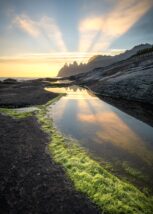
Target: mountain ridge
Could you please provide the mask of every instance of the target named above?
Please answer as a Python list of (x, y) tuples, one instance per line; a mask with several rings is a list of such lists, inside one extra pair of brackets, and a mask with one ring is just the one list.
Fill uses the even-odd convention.
[(98, 67), (104, 67), (123, 60), (127, 59), (132, 56), (136, 54), (138, 52), (144, 49), (146, 49), (152, 47), (152, 45), (147, 43), (146, 44), (142, 44), (134, 46), (133, 48), (122, 53), (114, 56), (106, 55), (97, 55), (93, 56), (89, 59), (87, 64), (80, 63), (79, 65), (75, 60), (72, 64), (65, 64), (59, 71), (57, 76), (60, 77), (66, 77), (82, 73), (88, 72)]
[(127, 59), (116, 62), (108, 66), (96, 68), (88, 72), (79, 74), (71, 77), (68, 79), (74, 80), (73, 84), (77, 84), (82, 86), (87, 87), (97, 94), (101, 96), (133, 101), (136, 102), (140, 102), (153, 105), (153, 45), (151, 48), (145, 49), (141, 51), (137, 52), (137, 54), (132, 56)]

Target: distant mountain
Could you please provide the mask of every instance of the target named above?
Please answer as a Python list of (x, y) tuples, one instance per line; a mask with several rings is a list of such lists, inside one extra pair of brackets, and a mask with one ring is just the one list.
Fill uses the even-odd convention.
[(67, 63), (62, 67), (58, 73), (58, 77), (64, 77), (74, 75), (81, 73), (86, 72), (86, 64), (80, 63), (79, 65), (75, 60), (73, 63), (68, 65)]
[(100, 55), (96, 55), (90, 58), (87, 64), (77, 64), (77, 62), (75, 62), (71, 64), (66, 64), (62, 67), (58, 73), (58, 76), (61, 77), (65, 77), (82, 73), (91, 71), (92, 70), (99, 67), (104, 67), (113, 64), (113, 63), (121, 61), (127, 59), (136, 54), (140, 51), (145, 49), (153, 47), (149, 44), (143, 44), (136, 46), (129, 50), (125, 51), (125, 52), (115, 56)]

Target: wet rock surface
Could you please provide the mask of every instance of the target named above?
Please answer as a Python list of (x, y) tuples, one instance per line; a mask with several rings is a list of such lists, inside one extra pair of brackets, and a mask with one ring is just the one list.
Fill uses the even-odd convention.
[(76, 213), (99, 213), (98, 209), (83, 195), (75, 191), (73, 186), (66, 176), (62, 168), (52, 160), (47, 152), (47, 145), (48, 141), (47, 137), (40, 129), (36, 119), (32, 117), (20, 120), (15, 120), (9, 117), (0, 114), (0, 190), (0, 213), (9, 213), (13, 214), (20, 213), (28, 213), (26, 214), (35, 213), (52, 213), (56, 214), (61, 213), (71, 214)]
[(141, 102), (147, 104), (153, 105), (153, 52), (148, 55), (140, 56), (133, 57), (119, 62), (103, 68), (97, 68), (88, 73), (79, 75), (74, 78), (77, 84), (81, 85), (86, 86), (99, 95), (106, 96), (119, 99), (123, 99), (132, 101), (137, 102)]
[(0, 82), (0, 107), (23, 107), (37, 105), (45, 104), (47, 102), (51, 99), (57, 96), (57, 94), (49, 92), (45, 90), (44, 91), (44, 87), (50, 86), (51, 88), (51, 82), (41, 79), (37, 79), (35, 80), (25, 81), (19, 82), (11, 80), (7, 81)]

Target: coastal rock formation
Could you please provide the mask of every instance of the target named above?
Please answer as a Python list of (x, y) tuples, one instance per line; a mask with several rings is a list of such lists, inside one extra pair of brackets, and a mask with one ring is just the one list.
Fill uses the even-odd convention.
[(120, 61), (123, 60), (125, 60), (134, 55), (139, 51), (143, 50), (147, 48), (149, 48), (152, 46), (149, 44), (143, 44), (136, 46), (129, 50), (125, 51), (125, 52), (115, 56), (97, 55), (90, 58), (87, 64), (82, 64), (84, 63), (78, 64), (75, 62), (71, 64), (66, 64), (62, 67), (58, 73), (58, 77), (67, 77), (69, 76), (78, 74), (91, 71), (92, 70), (99, 67), (104, 67)]
[(45, 104), (47, 102), (51, 99), (56, 97), (58, 95), (57, 94), (46, 91), (44, 88), (51, 85), (51, 83), (45, 79), (40, 79), (24, 81), (19, 82), (14, 79), (7, 79), (1, 82), (0, 83), (0, 107), (7, 107), (11, 108), (12, 107), (17, 108), (30, 106), (37, 105)]
[(87, 73), (81, 74), (75, 77), (77, 83), (87, 86), (95, 92), (101, 95), (116, 98), (120, 98), (128, 100), (139, 101), (144, 103), (153, 104), (153, 48), (150, 48), (150, 51), (142, 53), (140, 52), (136, 55), (127, 59), (103, 68), (97, 68)]

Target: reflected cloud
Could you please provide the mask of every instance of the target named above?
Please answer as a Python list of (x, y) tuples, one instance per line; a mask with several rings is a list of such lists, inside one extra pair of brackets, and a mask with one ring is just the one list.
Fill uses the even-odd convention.
[(92, 125), (93, 126), (97, 124), (98, 122), (99, 128), (95, 134), (95, 141), (98, 143), (111, 143), (118, 147), (123, 149), (134, 155), (138, 155), (141, 160), (142, 159), (149, 164), (153, 162), (153, 157), (152, 152), (149, 151), (144, 144), (143, 140), (132, 130), (123, 121), (118, 117), (116, 113), (112, 112), (105, 112), (94, 114), (90, 111), (90, 113), (85, 114), (85, 111), (82, 115), (82, 113), (77, 114), (80, 121), (88, 123)]
[(81, 144), (87, 148), (99, 157), (105, 158), (108, 160), (114, 161), (117, 159), (121, 161), (129, 161), (139, 166), (139, 164), (152, 168), (153, 164), (153, 154), (152, 139), (153, 135), (152, 128), (146, 127), (145, 124), (127, 115), (110, 105), (97, 98), (90, 95), (87, 90), (74, 86), (72, 87), (60, 88), (50, 88), (49, 90), (53, 92), (66, 92), (67, 96), (62, 97), (53, 107), (53, 116), (55, 124), (60, 131), (65, 134), (73, 137), (79, 140)]
[(75, 86), (71, 86), (69, 87), (64, 87), (66, 88), (62, 87), (62, 88), (59, 87), (55, 88), (57, 87), (51, 88), (45, 88), (45, 90), (56, 93), (64, 93), (68, 94), (61, 99), (67, 99), (72, 100), (77, 99), (79, 102), (79, 100), (83, 100), (83, 101), (80, 102), (84, 103), (84, 100), (91, 98), (89, 99), (93, 99), (97, 100), (98, 98), (94, 96), (91, 96), (89, 92), (88, 91), (88, 90), (80, 88), (81, 87)]
[[(61, 98), (59, 102), (60, 106), (59, 110), (58, 111), (54, 111), (53, 110), (54, 114), (53, 116), (58, 120), (62, 118), (64, 114), (64, 113), (69, 101), (66, 99)], [(54, 105), (50, 107), (53, 108), (54, 110), (55, 106)], [(50, 112), (49, 110), (49, 113), (52, 112), (52, 109), (51, 110)], [(51, 118), (52, 120), (52, 117)]]

